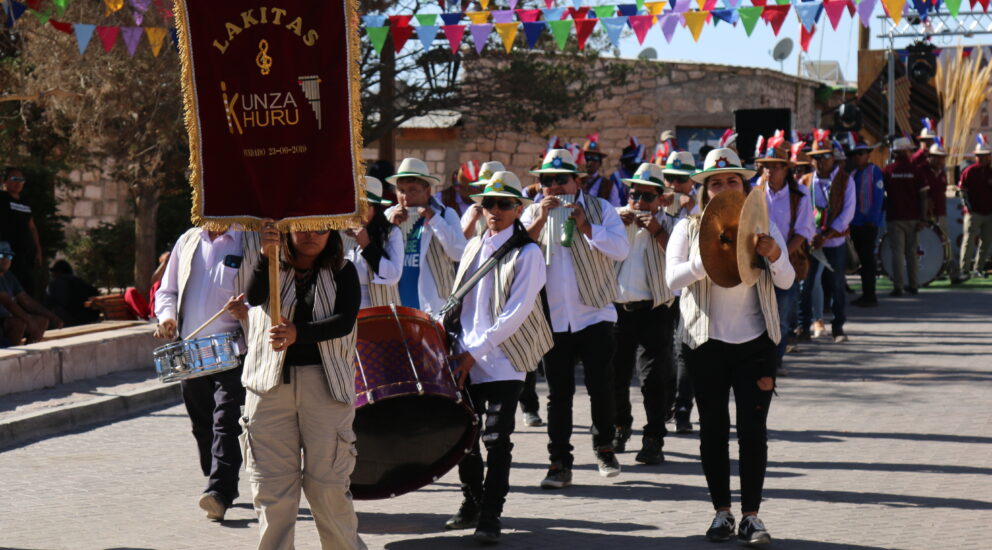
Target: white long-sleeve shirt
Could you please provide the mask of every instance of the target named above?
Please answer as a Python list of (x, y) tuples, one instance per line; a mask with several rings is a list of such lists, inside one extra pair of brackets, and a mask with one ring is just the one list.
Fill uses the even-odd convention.
[[(389, 232), (387, 240), (383, 245), (385, 254), (380, 258), (378, 271), (373, 273), (372, 282), (376, 284), (393, 285), (398, 283), (402, 274), (404, 253), (403, 239), (399, 227), (393, 226)], [(346, 252), (345, 258), (355, 264), (362, 292), (361, 307), (366, 308), (371, 307), (371, 300), (368, 285), (368, 274), (369, 266), (362, 254), (363, 249), (357, 245)]]
[[(556, 248), (547, 267), (547, 278), (551, 283), (546, 286), (553, 332), (576, 332), (599, 322), (617, 322), (616, 308), (611, 303), (599, 309), (582, 304), (580, 296), (570, 248), (563, 247), (558, 243), (550, 243)], [(623, 222), (612, 206), (607, 201), (602, 201), (603, 224), (591, 224), (592, 239), (588, 238), (576, 228), (574, 239), (584, 238), (593, 249), (600, 251), (610, 259), (616, 261), (623, 261), (628, 255), (629, 247)], [(533, 216), (539, 215), (539, 209), (527, 209), (521, 219), (522, 224), (528, 228), (534, 221)], [(582, 193), (577, 202), (585, 207), (585, 200), (602, 200)]]
[[(709, 327), (709, 338), (734, 344), (747, 342), (756, 338), (766, 331), (766, 325), (761, 309), (756, 286), (740, 284), (730, 289), (713, 284), (710, 296)], [(688, 238), (688, 225), (690, 221), (686, 219), (677, 223), (670, 238), (666, 252), (666, 278), (671, 289), (683, 289), (707, 276), (700, 254), (689, 259), (690, 242)], [(789, 260), (784, 240), (776, 225), (772, 224), (770, 234), (775, 240), (782, 252), (777, 260), (770, 265), (773, 284), (778, 288), (789, 289), (795, 280), (795, 272)]]
[[(240, 267), (225, 265), (225, 259), (229, 256), (238, 258), (239, 265), (243, 255), (242, 236), (240, 231), (230, 230), (211, 241), (207, 230), (201, 230), (200, 238), (190, 266), (190, 274), (184, 290), (183, 304), (178, 304), (179, 286), (179, 265), (181, 254), (179, 243), (174, 247), (155, 298), (155, 314), (161, 323), (166, 320), (179, 320), (179, 308), (182, 312), (182, 322), (178, 332), (183, 339), (221, 309), (234, 296), (235, 282)], [(225, 313), (199, 333), (198, 337), (234, 331), (240, 328), (240, 323), (227, 313)]]
[[(462, 332), (459, 342), (463, 350), (469, 352), (476, 361), (470, 372), (472, 384), (506, 380), (524, 380), (526, 373), (516, 370), (499, 346), (521, 327), (535, 307), (541, 307), (539, 295), (541, 288), (545, 286), (546, 276), (543, 255), (537, 244), (527, 244), (521, 250), (516, 260), (514, 279), (506, 302), (498, 318), (493, 319), (489, 303), (494, 291), (496, 270), (490, 271), (463, 300), (461, 315)], [(512, 236), (514, 230), (512, 226), (494, 235), (487, 231), (476, 259), (466, 272), (472, 274), (487, 260)]]
[[(855, 215), (856, 199), (856, 187), (853, 179), (849, 176), (845, 190), (842, 211), (830, 224), (830, 228), (840, 233), (846, 232)], [(812, 189), (813, 205), (818, 208), (829, 208), (829, 199), (832, 182), (840, 166), (836, 166), (828, 178), (820, 178), (814, 171), (811, 185)], [(825, 241), (822, 247), (831, 248), (845, 244), (846, 236), (840, 236)]]

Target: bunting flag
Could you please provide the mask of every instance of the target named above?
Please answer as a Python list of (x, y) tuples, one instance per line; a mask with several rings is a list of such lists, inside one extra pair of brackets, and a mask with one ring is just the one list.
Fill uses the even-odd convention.
[(464, 37), (465, 27), (461, 25), (444, 25), (442, 28), (447, 39), (448, 40), (450, 49), (453, 54), (457, 53), (459, 47)]
[(399, 53), (408, 40), (413, 36), (414, 27), (407, 25), (400, 25), (391, 27), (393, 46), (395, 52)]
[(15, 0), (10, 0), (7, 4), (7, 17), (4, 26), (7, 28), (11, 28), (16, 21), (22, 16), (27, 9), (27, 6)]
[(634, 32), (639, 44), (643, 45), (646, 36), (648, 32), (652, 27), (654, 22), (654, 15), (636, 15), (628, 18), (629, 23)]
[(495, 26), (498, 33), (502, 40), (506, 53), (510, 53), (512, 49), (514, 41), (518, 33), (519, 28), (518, 23), (514, 22), (510, 23), (496, 23)]
[[(862, 26), (869, 29), (871, 16), (877, 2), (877, 0), (861, 0), (857, 7), (857, 10)], [(959, 4), (961, 0), (957, 0)]]
[(481, 25), (487, 23), (489, 16), (489, 11), (484, 11), (480, 12), (469, 12), (465, 13), (473, 25)]
[(52, 27), (61, 32), (68, 34), (73, 34), (73, 24), (64, 22), (57, 21), (54, 19), (50, 19), (49, 23)]
[(553, 36), (560, 50), (564, 50), (574, 21), (570, 19), (563, 19), (565, 20), (552, 21), (548, 22), (552, 36)]
[(808, 2), (801, 2), (795, 5), (796, 10), (801, 23), (801, 24), (807, 32), (811, 31), (817, 22), (823, 7), (822, 2), (816, 1), (812, 1)]
[(567, 8), (568, 9), (569, 17), (573, 20), (586, 19), (587, 15), (591, 8), (588, 6), (584, 6), (575, 8), (571, 7)]
[(739, 6), (741, 2), (741, 0), (724, 0), (724, 7), (727, 9), (736, 10)]
[(487, 40), (493, 29), (493, 24), (472, 24), (470, 27), (470, 31), (472, 36), (476, 52), (480, 55), (485, 46)]
[(762, 13), (765, 8), (762, 6), (752, 6), (750, 7), (742, 7), (738, 9), (739, 18), (743, 25), (747, 36), (750, 37), (754, 29), (759, 18), (761, 18)]
[(542, 13), (546, 22), (551, 21), (561, 20), (564, 16), (565, 10), (564, 8), (550, 8), (541, 10)]
[(433, 43), (440, 29), (438, 26), (432, 25), (424, 25), (422, 24), (415, 28), (419, 39), (424, 50), (430, 50)]
[(460, 13), (445, 13), (439, 14), (445, 26), (457, 25), (462, 19), (463, 14), (459, 12)]
[(609, 18), (613, 16), (616, 10), (614, 5), (610, 5), (600, 6), (593, 6), (592, 9), (598, 19)]
[(899, 24), (902, 18), (903, 12), (906, 2), (906, 0), (882, 0), (883, 7), (895, 25)]
[(122, 27), (120, 32), (130, 57), (133, 57), (141, 38), (144, 34), (144, 30), (140, 27)]
[(635, 4), (621, 4), (616, 6), (619, 16), (628, 17), (632, 16), (637, 14), (638, 10), (638, 6)]
[(823, 6), (833, 29), (836, 31), (845, 9), (846, 8), (851, 5), (850, 0), (824, 0)]
[(494, 23), (499, 24), (511, 23), (515, 22), (513, 10), (494, 10), (490, 12)]
[(816, 29), (815, 24), (811, 29), (807, 30), (804, 26), (800, 26), (800, 43), (801, 47), (804, 52), (808, 52), (808, 48)]
[(695, 41), (698, 42), (702, 28), (706, 21), (706, 20), (710, 13), (705, 11), (691, 11), (683, 14), (686, 23)]
[(950, 14), (954, 17), (958, 17), (959, 12), (961, 3), (961, 0), (944, 0), (945, 3)]
[(385, 25), (386, 19), (386, 15), (371, 14), (362, 16), (362, 20), (366, 28), (373, 27), (381, 27)]
[(115, 44), (120, 28), (121, 27), (114, 27), (96, 26), (96, 32), (102, 42), (104, 50), (107, 54), (110, 52)]
[(627, 22), (627, 16), (620, 16), (618, 17), (614, 17), (602, 18), (600, 19), (606, 31), (608, 39), (615, 48), (619, 48), (620, 46), (619, 42), (620, 36)]
[(576, 36), (579, 50), (582, 51), (587, 40), (593, 31), (597, 23), (597, 19), (581, 19), (574, 21), (576, 32)]
[(80, 55), (84, 53), (91, 39), (96, 27), (95, 25), (89, 24), (75, 23), (74, 28), (75, 34)]
[(145, 29), (146, 35), (150, 45), (153, 54), (156, 58), (160, 52), (162, 44), (166, 34), (166, 29), (161, 27), (149, 27)]
[(413, 15), (389, 15), (388, 18), (391, 27), (395, 28), (400, 27), (408, 27)]
[(791, 4), (783, 4), (785, 5), (765, 6), (762, 16), (772, 27), (775, 36), (779, 36), (778, 35), (791, 7)]
[(490, 0), (479, 0), (479, 2), (483, 10), (488, 10), (488, 7), (490, 3)]
[(50, 18), (52, 9), (51, 5), (47, 10), (43, 12), (31, 9), (30, 11), (32, 15), (36, 17), (40, 24), (43, 25), (47, 24)]
[(437, 14), (417, 14), (416, 18), (420, 26), (431, 26), (435, 25), (437, 18)]
[(683, 14), (674, 12), (666, 12), (659, 20), (665, 39), (670, 44), (677, 26), (683, 21)]
[(376, 27), (366, 27), (366, 32), (374, 49), (377, 54), (381, 54), (385, 41), (389, 33), (389, 27), (385, 26), (380, 26)]
[(739, 19), (739, 15), (737, 9), (721, 9), (719, 10), (715, 10), (711, 12), (714, 18), (721, 20), (727, 23), (731, 24), (735, 24)]
[(105, 14), (107, 16), (123, 8), (124, 4), (124, 0), (104, 0), (107, 10)]
[(655, 2), (646, 2), (645, 5), (647, 9), (649, 14), (657, 17), (661, 15), (667, 3), (666, 1), (657, 1)]
[(528, 49), (533, 49), (541, 35), (544, 31), (547, 25), (544, 21), (538, 22), (524, 22), (523, 27), (526, 41)]
[(913, 6), (916, 11), (921, 19), (927, 19), (931, 6), (930, 0), (913, 0)]
[(515, 11), (520, 21), (525, 22), (536, 22), (540, 16), (542, 12), (538, 9), (519, 9)]

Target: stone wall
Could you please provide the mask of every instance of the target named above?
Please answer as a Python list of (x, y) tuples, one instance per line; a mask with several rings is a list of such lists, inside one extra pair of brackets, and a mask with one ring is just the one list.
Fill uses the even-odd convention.
[(73, 185), (73, 189), (60, 189), (58, 198), (59, 202), (59, 214), (70, 217), (69, 230), (79, 230), (93, 228), (104, 222), (111, 223), (125, 217), (133, 217), (129, 200), (129, 194), (125, 183), (110, 180), (102, 172), (95, 170), (84, 171), (74, 170), (68, 176)]

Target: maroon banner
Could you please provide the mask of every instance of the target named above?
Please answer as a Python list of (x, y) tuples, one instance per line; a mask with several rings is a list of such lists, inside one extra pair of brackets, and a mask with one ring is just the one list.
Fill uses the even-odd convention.
[(352, 0), (285, 0), (222, 2), (176, 0), (186, 121), (190, 145), (191, 184), (194, 191), (193, 224), (211, 226), (239, 225), (257, 229), (260, 218), (275, 218), (285, 230), (356, 227), (364, 202), (361, 154), (361, 124), (359, 87), (357, 17)]

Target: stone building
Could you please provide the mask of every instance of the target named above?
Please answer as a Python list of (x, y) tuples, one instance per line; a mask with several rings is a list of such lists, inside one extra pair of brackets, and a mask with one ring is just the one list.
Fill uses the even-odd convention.
[(59, 214), (70, 218), (68, 231), (91, 229), (103, 222), (112, 223), (122, 218), (133, 218), (133, 212), (129, 200), (129, 193), (125, 183), (111, 180), (98, 170), (74, 170), (67, 175), (73, 184), (72, 188), (58, 188)]

